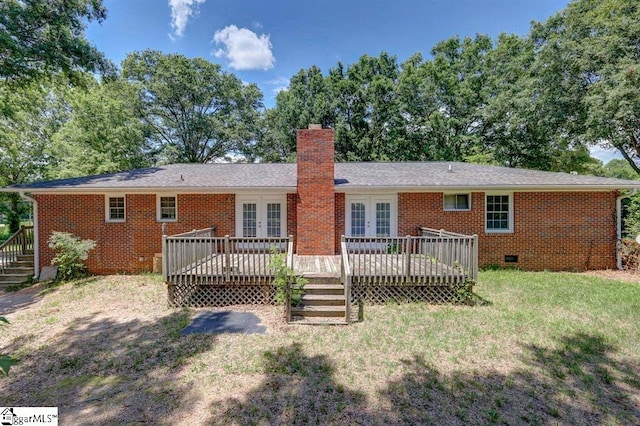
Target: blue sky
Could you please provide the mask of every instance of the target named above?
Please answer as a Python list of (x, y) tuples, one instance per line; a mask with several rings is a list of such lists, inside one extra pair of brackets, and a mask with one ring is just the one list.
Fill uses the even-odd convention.
[(542, 21), (566, 7), (569, 0), (323, 0), (102, 0), (109, 14), (104, 23), (90, 23), (85, 34), (110, 59), (119, 65), (129, 52), (150, 48), (167, 53), (179, 53), (189, 57), (201, 57), (220, 64), (224, 70), (234, 73), (245, 82), (256, 83), (262, 90), (266, 107), (274, 106), (276, 92), (289, 84), (287, 80), (301, 69), (317, 64), (325, 74), (340, 61), (346, 65), (354, 63), (364, 54), (375, 56), (384, 51), (397, 56), (399, 63), (418, 51), (428, 58), (431, 49), (437, 42), (455, 35), (462, 37), (486, 34), (494, 38), (502, 32), (525, 35), (529, 30), (531, 21)]
[(481, 33), (495, 37), (502, 32), (527, 34), (532, 20), (544, 20), (567, 5), (568, 0), (398, 0), (394, 1), (364, 0), (326, 0), (322, 1), (266, 0), (102, 0), (108, 11), (108, 18), (101, 24), (92, 23), (87, 29), (87, 37), (110, 59), (119, 64), (129, 52), (147, 48), (194, 57), (198, 56), (220, 64), (224, 69), (235, 74), (244, 81), (256, 83), (263, 91), (266, 105), (271, 107), (277, 90), (287, 85), (289, 78), (301, 69), (316, 65), (326, 72), (340, 61), (346, 65), (356, 62), (362, 54), (377, 56), (382, 50), (396, 56), (401, 63), (417, 51), (428, 57), (431, 48), (439, 41), (455, 35), (463, 37)]

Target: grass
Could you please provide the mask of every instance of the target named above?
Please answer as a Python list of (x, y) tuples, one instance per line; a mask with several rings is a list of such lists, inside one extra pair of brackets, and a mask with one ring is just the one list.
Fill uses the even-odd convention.
[(58, 405), (62, 423), (87, 424), (142, 423), (165, 424), (425, 424), (634, 424), (640, 416), (640, 284), (565, 273), (528, 273), (516, 271), (484, 271), (475, 290), (481, 305), (461, 306), (419, 304), (364, 306), (364, 321), (344, 327), (282, 326), (280, 307), (243, 307), (260, 315), (269, 332), (264, 335), (179, 335), (198, 310), (167, 310), (165, 288), (155, 276), (120, 276), (93, 278), (49, 289), (36, 301), (7, 316), (11, 322), (0, 339), (1, 351), (18, 355), (22, 362), (11, 370), (10, 377), (0, 380), (1, 405)]

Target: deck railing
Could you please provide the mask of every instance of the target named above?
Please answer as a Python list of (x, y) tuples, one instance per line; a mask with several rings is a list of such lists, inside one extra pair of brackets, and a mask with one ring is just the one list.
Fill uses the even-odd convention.
[(356, 282), (383, 285), (414, 284), (419, 285), (462, 283), (467, 280), (477, 281), (477, 236), (468, 236), (460, 234), (447, 233), (443, 231), (442, 233), (417, 236), (395, 237), (343, 237), (342, 242), (343, 264), (351, 271), (351, 283)]
[(341, 246), (341, 254), (342, 258), (341, 267), (341, 276), (344, 288), (345, 306), (345, 322), (349, 323), (351, 319), (351, 297), (352, 275), (351, 266), (348, 255), (347, 244), (344, 237), (342, 237)]
[(286, 253), (287, 267), (293, 268), (293, 237), (283, 238), (262, 238), (220, 237), (206, 236), (204, 232), (194, 231), (189, 233), (171, 236), (163, 236), (163, 275), (164, 281), (174, 284), (206, 284), (210, 285), (231, 284), (254, 284), (258, 282), (269, 283), (273, 278), (275, 272), (268, 266), (273, 252)]
[(9, 237), (5, 242), (0, 245), (0, 273), (4, 274), (9, 266), (18, 260), (19, 256), (33, 251), (34, 247), (34, 235), (33, 226), (22, 226), (19, 230)]
[(430, 252), (440, 261), (446, 264), (453, 264), (462, 265), (472, 281), (477, 282), (478, 274), (478, 237), (476, 234), (472, 235), (468, 235), (424, 227), (420, 227), (419, 229), (421, 236), (430, 238), (431, 246), (426, 247), (425, 250)]

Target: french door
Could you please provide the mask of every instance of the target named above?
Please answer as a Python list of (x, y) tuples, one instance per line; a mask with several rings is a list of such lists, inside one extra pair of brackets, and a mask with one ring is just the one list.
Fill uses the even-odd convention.
[(347, 236), (378, 237), (384, 237), (397, 236), (397, 196), (383, 196), (351, 196), (346, 198), (346, 217), (345, 223), (346, 227), (345, 232)]
[(256, 197), (239, 197), (237, 201), (236, 210), (236, 235), (243, 237), (281, 237), (286, 236), (286, 200), (282, 197), (254, 196)]

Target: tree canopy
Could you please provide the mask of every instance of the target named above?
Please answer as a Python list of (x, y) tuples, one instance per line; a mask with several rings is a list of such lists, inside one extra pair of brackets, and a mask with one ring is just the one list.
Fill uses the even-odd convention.
[(86, 23), (92, 21), (102, 22), (106, 17), (106, 10), (102, 4), (102, 0), (3, 0), (0, 4), (0, 78), (12, 82), (28, 81), (41, 77), (61, 73), (72, 81), (76, 81), (83, 71), (98, 72), (112, 72), (112, 66), (97, 49), (86, 40), (84, 33)]
[(158, 51), (148, 50), (129, 54), (123, 63), (122, 77), (139, 87), (139, 115), (152, 130), (151, 138), (169, 161), (205, 163), (224, 158), (230, 154), (239, 153), (255, 141), (259, 130), (262, 104), (262, 94), (255, 84), (244, 84), (234, 75), (221, 71), (220, 66), (200, 58), (191, 59), (179, 54), (164, 54)]

